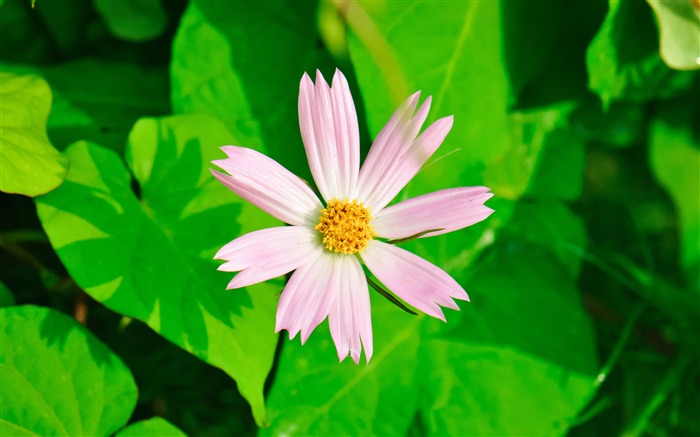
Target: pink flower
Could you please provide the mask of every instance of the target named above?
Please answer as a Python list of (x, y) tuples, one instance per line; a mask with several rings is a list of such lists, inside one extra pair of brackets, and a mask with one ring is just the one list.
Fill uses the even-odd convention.
[(452, 127), (453, 116), (439, 119), (418, 135), (430, 109), (430, 97), (416, 110), (420, 92), (413, 94), (398, 108), (378, 135), (361, 169), (357, 115), (347, 81), (337, 69), (330, 88), (319, 71), (315, 85), (307, 74), (302, 77), (298, 104), (301, 133), (312, 175), (325, 203), (300, 179), (273, 160), (253, 150), (235, 146), (222, 147), (228, 158), (212, 162), (229, 174), (212, 171), (215, 177), (241, 197), (289, 225), (250, 232), (225, 245), (214, 257), (226, 261), (218, 270), (238, 272), (226, 289), (235, 289), (274, 278), (294, 271), (281, 295), (276, 314), (276, 332), (287, 328), (291, 339), (301, 332), (302, 345), (318, 324), (328, 317), (331, 334), (341, 362), (348, 354), (358, 364), (363, 344), (367, 363), (374, 352), (368, 284), (362, 264), (381, 282), (404, 301), (429, 315), (445, 320), (441, 307), (460, 309), (453, 299), (470, 300), (463, 288), (442, 269), (411, 253), (382, 240), (433, 236), (461, 229), (483, 220), (494, 212), (483, 203), (492, 196), (485, 187), (450, 188), (387, 206), (438, 148)]

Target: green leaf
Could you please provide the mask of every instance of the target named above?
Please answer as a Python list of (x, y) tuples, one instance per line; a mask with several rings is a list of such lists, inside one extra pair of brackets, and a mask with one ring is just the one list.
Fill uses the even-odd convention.
[(123, 362), (86, 329), (64, 314), (46, 308), (31, 306), (0, 308), (2, 324), (2, 355), (0, 362), (3, 380), (1, 386), (3, 401), (0, 408), (0, 419), (4, 435), (55, 435), (66, 436), (89, 435), (110, 435), (126, 423), (136, 405), (137, 389), (131, 374)]
[(660, 56), (670, 68), (681, 70), (691, 70), (700, 68), (700, 37), (700, 10), (697, 4), (692, 1), (656, 0), (647, 0), (657, 19), (660, 36)]
[(312, 73), (328, 64), (327, 56), (316, 47), (315, 2), (261, 2), (252, 7), (240, 2), (192, 1), (185, 12), (173, 44), (173, 57), (171, 65), (172, 103), (175, 112), (212, 114), (224, 122), (240, 141), (237, 145), (258, 149), (264, 146), (267, 153), (299, 176), (311, 180), (298, 128), (297, 105), (299, 82), (304, 72)]
[(212, 257), (221, 246), (239, 234), (278, 223), (263, 212), (239, 199), (212, 177), (208, 169), (210, 160), (224, 157), (218, 146), (237, 142), (222, 124), (207, 116), (178, 116), (161, 119), (141, 119), (132, 130), (127, 148), (127, 161), (140, 187), (140, 199), (131, 190), (130, 175), (115, 152), (84, 142), (73, 144), (64, 152), (75, 161), (63, 188), (37, 200), (38, 214), (54, 248), (76, 283), (94, 298), (113, 310), (144, 321), (164, 337), (209, 363), (222, 369), (235, 379), (241, 393), (250, 403), (259, 425), (264, 422), (263, 384), (271, 366), (276, 342), (274, 331), (275, 284), (267, 283), (251, 288), (252, 292), (224, 290), (231, 274), (219, 273)]
[(423, 98), (432, 95), (433, 101), (428, 121), (454, 114), (454, 126), (440, 149), (416, 178), (411, 186), (422, 191), (431, 191), (448, 186), (481, 184), (483, 169), (504, 157), (510, 145), (510, 127), (507, 115), (508, 97), (508, 80), (502, 60), (500, 6), (494, 2), (450, 2), (438, 4), (427, 2), (414, 1), (410, 2), (364, 2), (352, 4), (348, 9), (350, 52), (356, 71), (365, 107), (370, 108), (367, 121), (372, 137), (376, 135), (400, 103), (417, 90), (423, 90)]
[(16, 303), (13, 295), (9, 288), (2, 282), (0, 280), (0, 307), (5, 307), (12, 306)]
[[(567, 370), (539, 358), (506, 348), (475, 344), (465, 344), (435, 339), (430, 345), (429, 358), (420, 370), (425, 376), (423, 383), (429, 396), (424, 401), (426, 408), (423, 417), (430, 434), (435, 436), (454, 435), (467, 435), (482, 436), (487, 435), (510, 436), (520, 435), (543, 436), (555, 436), (566, 435), (585, 399), (591, 392), (593, 385), (591, 377)], [(434, 372), (440, 368), (447, 368), (447, 372)]]
[(116, 437), (186, 437), (186, 434), (178, 428), (163, 418), (155, 417), (150, 419), (144, 420), (134, 423), (123, 429), (116, 434)]
[(593, 391), (596, 368), (596, 352), (591, 325), (581, 306), (573, 277), (546, 250), (523, 244), (513, 253), (505, 246), (482, 262), (466, 285), (473, 303), (460, 303), (462, 314), (446, 311), (448, 324), (423, 315), (411, 316), (399, 311), (383, 299), (371, 298), (375, 353), (369, 365), (337, 364), (335, 349), (323, 323), (303, 346), (297, 341), (285, 343), (276, 377), (268, 401), (272, 427), (264, 432), (271, 435), (404, 435), (417, 416), (421, 418), (427, 435), (470, 435), (469, 426), (488, 435), (511, 435), (519, 428), (529, 435), (563, 435)]
[[(597, 370), (596, 348), (591, 322), (583, 309), (580, 295), (576, 285), (576, 276), (572, 274), (571, 268), (560, 261), (563, 255), (552, 252), (544, 245), (536, 245), (528, 241), (505, 239), (492, 247), (478, 262), (463, 281), (472, 298), (472, 304), (463, 307), (461, 325), (451, 327), (450, 336), (472, 342), (507, 345), (525, 353), (543, 358), (564, 368), (592, 376)], [(569, 264), (580, 261), (572, 259), (570, 254)], [(576, 344), (576, 350), (571, 349), (571, 344)]]
[(19, 73), (29, 73), (42, 76), (50, 85), (54, 95), (53, 107), (47, 123), (48, 134), (55, 146), (61, 150), (78, 139), (95, 142), (108, 147), (122, 154), (130, 130), (138, 118), (145, 116), (158, 116), (170, 113), (169, 92), (166, 68), (146, 68), (123, 62), (110, 62), (91, 59), (83, 59), (40, 68), (4, 64), (0, 68), (5, 71)]
[(95, 8), (105, 21), (112, 34), (121, 39), (133, 42), (140, 42), (156, 38), (165, 31), (167, 24), (167, 15), (161, 4), (160, 0), (132, 0), (128, 1), (94, 0)]
[(504, 230), (507, 238), (515, 239), (545, 248), (552, 255), (556, 257), (561, 265), (566, 268), (572, 278), (577, 277), (580, 272), (581, 259), (572, 248), (580, 250), (586, 247), (587, 241), (585, 226), (582, 220), (571, 211), (563, 202), (552, 199), (523, 199), (515, 204), (512, 215)]
[(599, 95), (606, 107), (614, 100), (624, 99), (638, 101), (643, 101), (658, 97), (668, 97), (688, 88), (692, 83), (694, 76), (689, 72), (680, 72), (669, 69), (660, 58), (651, 13), (643, 3), (635, 0), (609, 0), (609, 11), (600, 29), (588, 48), (586, 59), (589, 76), (589, 88)]
[(0, 110), (0, 140), (3, 146), (0, 155), (3, 165), (0, 177), (0, 191), (22, 194), (32, 197), (49, 191), (59, 186), (65, 177), (68, 161), (50, 143), (46, 133), (46, 123), (51, 107), (51, 91), (44, 79), (34, 76), (0, 73), (0, 99), (2, 103)]
[[(485, 185), (492, 189), (497, 198), (516, 199), (525, 193), (544, 146), (557, 159), (563, 156), (575, 166), (581, 155), (580, 148), (560, 144), (563, 136), (558, 130), (572, 108), (571, 103), (510, 114), (511, 92), (508, 76), (503, 61), (503, 12), (498, 2), (452, 2), (439, 5), (417, 1), (413, 2), (378, 2), (353, 4), (348, 10), (351, 54), (366, 107), (370, 108), (368, 123), (372, 134), (376, 134), (403, 99), (416, 90), (422, 90), (425, 96), (434, 95), (429, 121), (452, 114), (455, 118), (453, 128), (436, 154), (404, 190), (402, 198), (411, 197), (447, 187), (463, 185)], [(556, 191), (553, 195), (569, 197), (576, 195), (577, 183), (543, 189), (536, 187), (539, 191)], [(546, 179), (537, 184), (549, 184)], [(553, 133), (558, 136), (550, 140)]]
[(700, 140), (696, 126), (698, 111), (698, 105), (677, 100), (661, 105), (652, 123), (650, 142), (650, 159), (652, 168), (659, 182), (667, 189), (678, 209), (681, 239), (681, 262), (684, 267), (689, 281), (695, 288), (700, 289), (700, 253), (697, 248), (700, 237)]
[(261, 431), (263, 435), (404, 435), (412, 420), (418, 405), (418, 394), (414, 380), (420, 342), (420, 331), (423, 323), (433, 327), (442, 322), (426, 319), (425, 315), (413, 316), (399, 310), (386, 300), (371, 293), (375, 354), (368, 365), (357, 365), (346, 359), (342, 364), (338, 364), (337, 352), (330, 336), (327, 322), (320, 324), (303, 347), (297, 339), (285, 343), (275, 381), (268, 399), (271, 427)]

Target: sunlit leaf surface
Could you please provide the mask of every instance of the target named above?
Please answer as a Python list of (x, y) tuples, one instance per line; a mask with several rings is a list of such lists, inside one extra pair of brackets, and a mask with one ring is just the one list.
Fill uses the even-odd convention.
[(134, 423), (123, 429), (116, 434), (116, 437), (185, 437), (186, 434), (166, 420), (156, 416), (155, 418), (144, 420)]
[(18, 75), (2, 72), (0, 76), (0, 131), (2, 171), (0, 173), (0, 191), (34, 196), (45, 193), (57, 187), (63, 181), (69, 161), (59, 153), (51, 144), (46, 133), (46, 123), (51, 107), (51, 91), (46, 82), (38, 77), (30, 75)]
[(654, 11), (658, 21), (660, 44), (660, 53), (663, 60), (671, 68), (682, 70), (700, 69), (700, 40), (697, 36), (700, 32), (700, 7), (692, 1), (652, 0), (647, 0), (648, 4)]
[(83, 142), (71, 145), (65, 153), (74, 163), (63, 189), (37, 200), (39, 215), (53, 246), (79, 285), (94, 298), (116, 311), (144, 321), (169, 340), (228, 373), (237, 381), (240, 391), (250, 402), (259, 421), (264, 421), (263, 384), (270, 367), (276, 339), (273, 331), (274, 285), (266, 284), (251, 288), (251, 292), (226, 292), (227, 275), (217, 272), (213, 256), (222, 245), (252, 225), (256, 227), (275, 222), (251, 205), (244, 204), (212, 177), (208, 169), (210, 160), (221, 157), (217, 146), (230, 143), (234, 139), (219, 122), (205, 116), (182, 116), (163, 119), (142, 119), (132, 130), (127, 151), (127, 161), (140, 193), (133, 193), (130, 173), (115, 153), (97, 145)]
[(109, 435), (126, 423), (136, 403), (137, 390), (130, 372), (123, 362), (92, 334), (66, 315), (47, 308), (32, 306), (19, 306), (0, 309), (2, 329), (2, 355), (0, 365), (2, 372), (0, 422), (4, 435), (30, 436), (39, 435), (71, 436), (84, 435)]

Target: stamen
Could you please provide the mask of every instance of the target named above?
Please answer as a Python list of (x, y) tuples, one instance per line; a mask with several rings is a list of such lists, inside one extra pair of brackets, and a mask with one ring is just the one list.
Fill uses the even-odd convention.
[(351, 202), (332, 199), (328, 203), (326, 208), (322, 209), (319, 222), (314, 228), (323, 234), (323, 243), (329, 251), (346, 254), (352, 254), (362, 251), (375, 234), (371, 225), (372, 216), (368, 208), (356, 200)]

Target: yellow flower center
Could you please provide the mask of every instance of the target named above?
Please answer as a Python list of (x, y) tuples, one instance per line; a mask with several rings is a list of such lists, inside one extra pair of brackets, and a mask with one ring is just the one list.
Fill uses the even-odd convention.
[(329, 251), (346, 254), (353, 254), (363, 250), (375, 234), (370, 223), (372, 219), (369, 209), (355, 199), (351, 202), (332, 199), (328, 203), (326, 208), (321, 210), (320, 221), (314, 228), (323, 234), (323, 243)]

